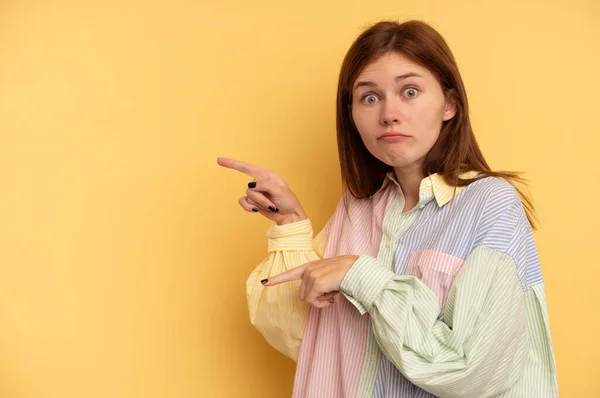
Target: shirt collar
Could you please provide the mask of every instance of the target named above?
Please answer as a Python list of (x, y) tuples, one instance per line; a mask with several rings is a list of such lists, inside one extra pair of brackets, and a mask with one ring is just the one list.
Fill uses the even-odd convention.
[[(442, 207), (453, 199), (453, 195), (457, 195), (466, 187), (454, 187), (446, 183), (443, 177), (439, 174), (435, 173), (426, 177), (421, 181), (420, 188), (420, 197), (425, 193), (432, 192), (435, 199), (439, 207)], [(395, 177), (394, 170), (387, 172), (381, 188), (376, 192), (378, 193), (391, 183), (395, 184), (400, 190), (400, 186)], [(469, 171), (464, 173), (459, 174), (459, 178), (464, 179), (472, 179), (480, 172), (474, 171)]]

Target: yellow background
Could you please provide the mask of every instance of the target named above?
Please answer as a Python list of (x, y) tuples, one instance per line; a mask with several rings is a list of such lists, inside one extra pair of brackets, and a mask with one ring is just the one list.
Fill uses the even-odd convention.
[(237, 207), (249, 177), (216, 166), (217, 156), (234, 157), (278, 170), (300, 197), (317, 230), (321, 228), (333, 210), (340, 193), (334, 126), (334, 101), (337, 75), (344, 53), (361, 28), (381, 18), (423, 18), (442, 32), (456, 55), (469, 93), (475, 131), (485, 154), (494, 169), (526, 170), (542, 224), (536, 235), (545, 281), (562, 397), (600, 397), (599, 341), (600, 263), (597, 247), (599, 147), (600, 3), (595, 0), (529, 1), (322, 1), (120, 1), (88, 2), (3, 0), (0, 6), (0, 398), (160, 397), (278, 397), (290, 395), (295, 365), (269, 347), (248, 322), (244, 288), (247, 275), (266, 253), (265, 232), (270, 222)]

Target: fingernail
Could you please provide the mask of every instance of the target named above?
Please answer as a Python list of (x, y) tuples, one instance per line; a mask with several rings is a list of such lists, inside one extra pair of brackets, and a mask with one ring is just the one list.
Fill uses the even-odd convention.
[(262, 281), (261, 279), (261, 284), (263, 284), (263, 285), (267, 283), (268, 281), (268, 279), (263, 279)]
[(259, 210), (259, 209), (255, 207), (253, 208), (252, 209), (253, 212), (258, 212)]
[(256, 186), (256, 182), (250, 182), (249, 184), (248, 182), (248, 187), (251, 188), (255, 188)]
[(267, 208), (272, 212), (276, 212), (279, 210), (275, 208), (276, 207), (270, 206)]

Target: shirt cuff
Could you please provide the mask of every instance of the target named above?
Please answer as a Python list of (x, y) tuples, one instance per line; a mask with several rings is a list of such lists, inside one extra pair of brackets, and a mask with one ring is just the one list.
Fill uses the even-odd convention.
[(383, 267), (377, 259), (365, 255), (361, 255), (348, 272), (340, 284), (340, 290), (344, 295), (359, 311), (361, 315), (371, 311), (374, 301), (387, 284), (397, 275), (393, 272)]
[(268, 230), (266, 234), (268, 241), (268, 252), (283, 251), (308, 251), (313, 250), (313, 234), (312, 225), (309, 219), (283, 225), (273, 224)]

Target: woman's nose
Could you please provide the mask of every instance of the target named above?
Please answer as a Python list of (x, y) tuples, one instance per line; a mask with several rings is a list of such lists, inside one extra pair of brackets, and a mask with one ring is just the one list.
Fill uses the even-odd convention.
[(382, 124), (384, 125), (388, 125), (399, 124), (399, 118), (394, 116), (384, 116), (382, 120)]
[(383, 108), (382, 106), (381, 123), (384, 125), (392, 125), (401, 123), (402, 116), (401, 112), (400, 105), (397, 101), (392, 100), (385, 102)]

